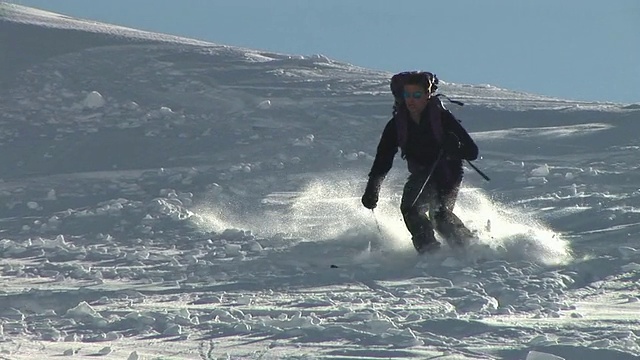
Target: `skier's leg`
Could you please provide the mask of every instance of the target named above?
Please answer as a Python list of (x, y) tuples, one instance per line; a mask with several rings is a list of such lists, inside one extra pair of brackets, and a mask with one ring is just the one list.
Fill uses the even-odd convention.
[(461, 181), (458, 181), (450, 188), (440, 192), (439, 195), (439, 202), (445, 206), (449, 211), (453, 211), (457, 198), (459, 192), (459, 188), (461, 184)]
[(452, 247), (459, 247), (467, 245), (468, 241), (475, 236), (474, 235), (455, 214), (451, 211), (443, 207), (435, 213), (436, 228), (440, 235), (445, 238), (448, 244)]
[(448, 244), (452, 247), (458, 247), (465, 246), (470, 238), (474, 236), (472, 232), (466, 227), (459, 217), (455, 215), (452, 211), (456, 201), (459, 188), (459, 184), (449, 189), (439, 192), (438, 201), (438, 206), (434, 207), (432, 216), (436, 224), (436, 229), (441, 236), (445, 238)]
[(415, 174), (411, 174), (407, 182), (404, 187), (400, 208), (407, 228), (411, 234), (414, 247), (420, 253), (437, 250), (440, 246), (439, 242), (435, 239), (433, 226), (431, 221), (428, 216), (429, 210), (435, 196), (432, 185), (428, 184), (413, 206), (411, 206), (424, 182), (426, 175)]

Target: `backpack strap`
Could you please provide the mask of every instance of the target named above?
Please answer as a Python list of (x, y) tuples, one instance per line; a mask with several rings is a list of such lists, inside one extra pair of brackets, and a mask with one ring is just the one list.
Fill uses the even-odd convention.
[[(441, 115), (443, 111), (447, 111), (439, 97), (434, 96), (429, 101), (425, 109), (426, 113), (426, 119), (428, 122), (435, 140), (437, 143), (442, 144), (444, 137), (444, 132)], [(401, 155), (404, 160), (405, 154), (406, 143), (408, 139), (408, 129), (410, 120), (405, 108), (401, 111), (397, 111), (394, 115), (394, 119), (397, 133), (398, 145), (401, 150)]]
[(449, 101), (451, 103), (452, 103), (456, 104), (460, 106), (464, 106), (464, 103), (460, 101), (454, 100), (453, 100), (449, 97), (447, 95), (441, 94), (437, 94), (434, 96), (438, 97), (442, 97)]

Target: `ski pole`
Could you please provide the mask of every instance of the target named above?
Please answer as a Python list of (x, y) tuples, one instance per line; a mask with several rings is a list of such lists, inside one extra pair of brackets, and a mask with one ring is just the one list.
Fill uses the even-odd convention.
[(479, 169), (473, 164), (472, 165), (471, 161), (467, 160), (467, 163), (481, 176), (487, 181), (490, 181), (490, 178)]
[(374, 220), (376, 224), (378, 230), (381, 236), (383, 235), (381, 229), (379, 222), (377, 218), (373, 209), (371, 209)]
[(435, 161), (419, 191), (415, 198), (412, 202), (410, 207), (408, 208), (413, 208), (418, 199), (421, 195), (423, 191), (435, 170), (445, 150), (441, 149)]

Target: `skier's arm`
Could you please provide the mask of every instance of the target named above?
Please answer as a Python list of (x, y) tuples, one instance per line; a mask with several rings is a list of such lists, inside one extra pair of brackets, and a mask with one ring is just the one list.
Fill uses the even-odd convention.
[(398, 146), (397, 131), (394, 118), (387, 123), (384, 129), (377, 148), (377, 153), (368, 177), (385, 177), (392, 167), (394, 158), (398, 150)]
[(450, 111), (446, 110), (442, 113), (446, 124), (445, 129), (446, 129), (456, 135), (460, 143), (460, 147), (459, 154), (460, 158), (467, 160), (476, 160), (478, 156), (478, 148), (476, 144), (468, 133)]

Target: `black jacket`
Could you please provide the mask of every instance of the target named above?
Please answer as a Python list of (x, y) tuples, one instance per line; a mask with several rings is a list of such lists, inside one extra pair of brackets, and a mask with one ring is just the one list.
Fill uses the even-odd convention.
[[(386, 125), (381, 137), (374, 162), (369, 175), (371, 177), (383, 177), (390, 171), (395, 156), (400, 146), (397, 121), (406, 121), (406, 143), (403, 150), (403, 155), (408, 163), (409, 171), (413, 173), (430, 170), (436, 160), (442, 146), (438, 141), (431, 128), (429, 114), (439, 114), (441, 118), (443, 136), (450, 132), (456, 135), (460, 142), (461, 146), (457, 154), (445, 154), (435, 170), (433, 176), (440, 185), (445, 186), (460, 182), (462, 177), (462, 159), (475, 160), (478, 155), (478, 147), (452, 113), (442, 107), (438, 98), (430, 99), (440, 105), (437, 112), (428, 111), (429, 106), (436, 106), (429, 103), (424, 111), (419, 125), (409, 118), (406, 112), (399, 112)], [(404, 120), (400, 119), (401, 116), (407, 116)]]

